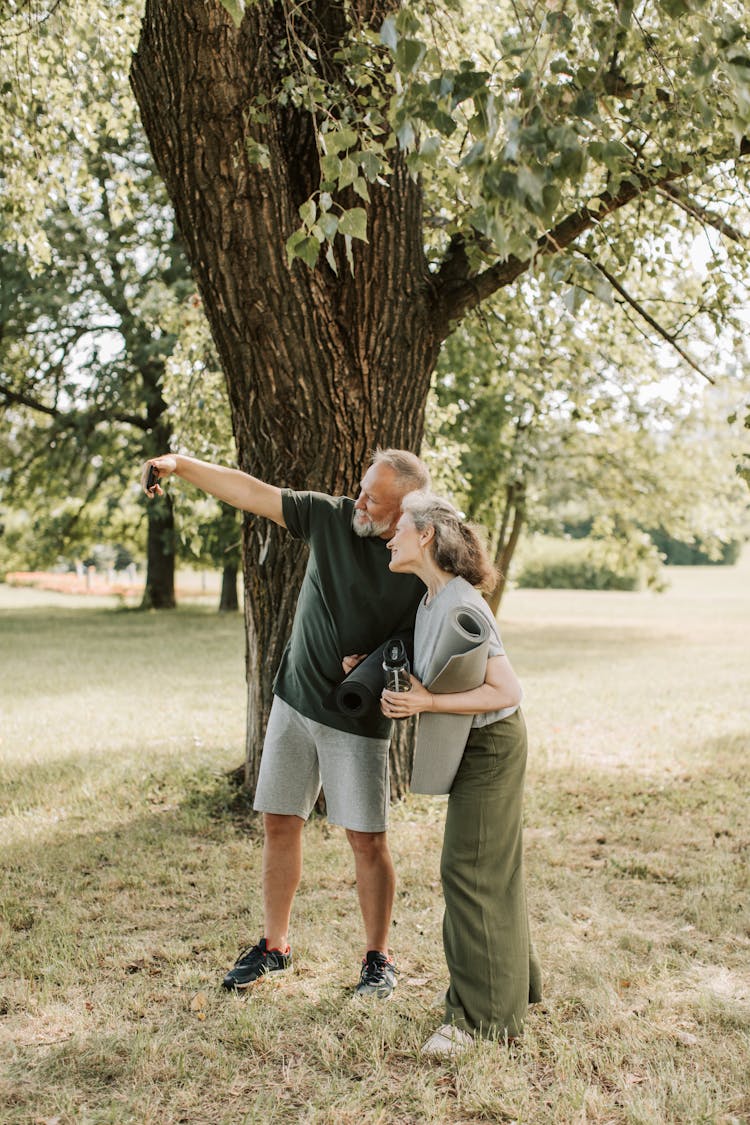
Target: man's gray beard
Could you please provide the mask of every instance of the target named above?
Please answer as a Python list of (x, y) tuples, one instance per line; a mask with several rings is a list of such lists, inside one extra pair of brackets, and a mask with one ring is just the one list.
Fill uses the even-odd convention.
[[(379, 537), (385, 534), (390, 528), (390, 522), (381, 521), (380, 523), (374, 521), (364, 513), (355, 510), (352, 521), (352, 527), (355, 534), (362, 538), (373, 537)], [(368, 521), (365, 523), (359, 522), (363, 520)]]

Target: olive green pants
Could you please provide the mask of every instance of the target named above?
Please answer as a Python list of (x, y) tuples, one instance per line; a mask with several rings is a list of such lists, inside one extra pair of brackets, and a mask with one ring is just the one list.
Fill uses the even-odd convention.
[(522, 1033), (528, 1004), (541, 1000), (541, 971), (530, 939), (524, 881), (522, 830), (522, 802), (527, 753), (526, 727), (520, 710), (507, 718), (471, 731), (449, 798), (441, 863), (441, 873), (445, 904), (443, 935), (450, 982), (446, 998), (446, 1022), (486, 1037), (513, 1038)]

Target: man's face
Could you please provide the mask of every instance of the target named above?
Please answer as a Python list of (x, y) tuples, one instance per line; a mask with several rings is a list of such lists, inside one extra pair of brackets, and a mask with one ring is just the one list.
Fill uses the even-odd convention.
[(361, 537), (377, 537), (389, 539), (392, 535), (399, 518), (401, 501), (405, 493), (403, 486), (398, 483), (395, 472), (388, 465), (381, 464), (371, 466), (362, 479), (360, 493), (355, 503), (355, 509), (352, 525), (354, 532)]

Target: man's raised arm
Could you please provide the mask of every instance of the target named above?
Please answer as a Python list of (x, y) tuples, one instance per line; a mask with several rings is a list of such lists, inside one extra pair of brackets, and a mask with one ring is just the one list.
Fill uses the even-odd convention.
[[(143, 468), (141, 482), (144, 490), (148, 496), (164, 494), (160, 482), (172, 475), (176, 475), (236, 508), (269, 518), (281, 526), (285, 526), (282, 507), (281, 489), (259, 480), (240, 470), (205, 462), (178, 454), (167, 454), (147, 461)], [(149, 472), (152, 468), (157, 478), (149, 483)]]

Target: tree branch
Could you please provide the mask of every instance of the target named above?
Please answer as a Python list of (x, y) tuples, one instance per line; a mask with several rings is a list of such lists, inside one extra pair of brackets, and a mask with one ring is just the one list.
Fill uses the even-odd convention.
[(33, 410), (57, 419), (64, 416), (62, 412), (57, 408), (48, 406), (33, 399), (29, 396), (0, 385), (0, 395), (2, 395), (6, 405), (12, 404), (23, 405), (28, 407)]
[(462, 319), (467, 313), (498, 290), (507, 286), (528, 270), (536, 257), (558, 253), (569, 246), (583, 233), (600, 222), (607, 215), (623, 207), (648, 190), (674, 178), (675, 172), (652, 179), (642, 175), (638, 177), (638, 183), (627, 182), (616, 195), (603, 191), (598, 197), (601, 203), (600, 209), (595, 212), (584, 206), (564, 219), (551, 230), (544, 233), (537, 241), (535, 253), (524, 260), (512, 255), (503, 261), (495, 264), (473, 278), (465, 277), (459, 281), (443, 276), (440, 270), (436, 278), (442, 319), (441, 338), (445, 338), (450, 334), (452, 322)]
[(62, 424), (62, 428), (71, 428), (82, 420), (96, 424), (101, 421), (113, 421), (132, 426), (147, 433), (150, 428), (148, 419), (132, 414), (111, 412), (103, 409), (84, 411), (63, 411), (56, 407), (52, 407), (40, 402), (29, 395), (4, 386), (0, 386), (0, 394), (5, 405), (20, 405), (53, 418)]
[(741, 244), (746, 244), (747, 240), (741, 233), (723, 219), (689, 197), (672, 183), (666, 183), (657, 189), (659, 193), (675, 202), (683, 211), (707, 225), (712, 227), (728, 238)]
[(716, 381), (700, 367), (678, 343), (674, 335), (657, 322), (636, 299), (631, 296), (614, 276), (601, 263), (595, 262), (589, 254), (579, 250), (578, 252), (596, 268), (606, 279), (611, 286), (634, 311), (660, 336), (698, 373), (713, 385)]
[[(538, 256), (556, 254), (567, 248), (585, 232), (648, 191), (664, 189), (679, 176), (689, 174), (691, 168), (687, 166), (682, 170), (651, 174), (633, 173), (633, 180), (623, 184), (615, 195), (606, 191), (599, 193), (600, 207), (596, 212), (584, 206), (564, 219), (537, 240), (535, 252), (525, 259), (520, 259), (512, 255), (500, 262), (496, 263), (474, 277), (464, 276), (460, 279), (455, 277), (455, 259), (450, 269), (438, 271), (435, 279), (439, 310), (439, 331), (443, 340), (449, 335), (453, 324), (498, 290), (506, 287), (527, 271)], [(750, 153), (750, 139), (744, 139), (741, 145), (741, 153)]]

